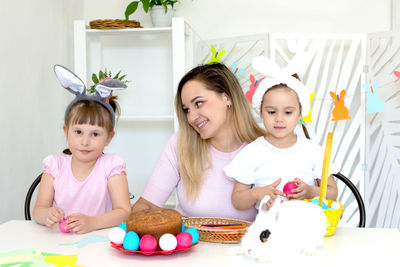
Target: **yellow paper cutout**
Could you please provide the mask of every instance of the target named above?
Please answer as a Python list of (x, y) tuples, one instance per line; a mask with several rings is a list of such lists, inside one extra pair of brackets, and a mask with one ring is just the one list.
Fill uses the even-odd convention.
[(211, 46), (211, 53), (212, 51), (211, 59), (205, 64), (209, 64), (216, 63), (220, 62), (220, 57), (224, 55), (226, 51), (225, 50), (217, 51), (216, 50), (214, 46)]
[(340, 95), (335, 94), (334, 92), (330, 91), (330, 94), (334, 101), (334, 109), (332, 110), (332, 114), (333, 116), (332, 121), (343, 120), (351, 119), (351, 117), (349, 115), (349, 111), (347, 107), (345, 107), (344, 98), (346, 91), (344, 88), (340, 93)]
[(315, 93), (314, 92), (310, 94), (310, 110), (307, 116), (303, 117), (303, 121), (308, 122), (312, 122), (312, 118), (311, 120), (312, 116), (311, 103), (311, 102), (314, 97), (315, 97)]
[(82, 265), (78, 265), (74, 262), (79, 259), (78, 258), (77, 255), (60, 255), (56, 256), (49, 256), (43, 257), (43, 259), (45, 262), (52, 263), (54, 266), (59, 267), (85, 267)]
[(34, 258), (42, 257), (42, 255), (40, 252), (32, 250), (26, 250), (24, 251), (20, 250), (21, 254), (16, 254), (20, 251), (16, 251), (15, 253), (11, 253), (10, 251), (10, 256), (2, 257), (0, 260), (0, 265), (13, 263), (20, 262), (31, 262), (35, 259)]

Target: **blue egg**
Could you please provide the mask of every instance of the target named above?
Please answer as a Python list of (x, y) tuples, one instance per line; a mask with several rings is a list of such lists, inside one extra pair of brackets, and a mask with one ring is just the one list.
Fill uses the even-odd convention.
[(129, 231), (125, 236), (123, 240), (123, 246), (125, 250), (129, 250), (138, 251), (140, 239), (137, 233), (132, 231)]
[[(314, 204), (319, 205), (319, 197), (314, 197), (316, 198), (313, 198), (311, 202)], [(327, 209), (327, 202), (325, 199), (322, 203), (322, 209)]]
[(182, 230), (180, 231), (184, 232), (185, 230), (185, 226), (183, 221), (182, 224)]
[(118, 227), (124, 229), (126, 233), (127, 231), (127, 227), (126, 223), (122, 223), (118, 225)]
[(199, 233), (197, 229), (192, 227), (190, 227), (186, 229), (185, 232), (187, 232), (191, 234), (192, 236), (192, 245), (198, 242), (199, 238)]

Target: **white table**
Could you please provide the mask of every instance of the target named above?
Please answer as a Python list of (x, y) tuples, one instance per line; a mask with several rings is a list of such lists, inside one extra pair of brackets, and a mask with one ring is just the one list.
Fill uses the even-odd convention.
[[(224, 244), (201, 242), (196, 246), (184, 252), (180, 252), (167, 255), (147, 256), (135, 254), (127, 254), (110, 247), (110, 243), (106, 241), (95, 243), (91, 243), (79, 249), (76, 245), (63, 245), (59, 244), (78, 242), (90, 236), (100, 236), (107, 237), (109, 229), (105, 229), (82, 235), (60, 233), (57, 228), (52, 229), (39, 225), (32, 221), (23, 221), (15, 220), (0, 224), (0, 253), (24, 249), (34, 249), (40, 252), (45, 252), (78, 256), (77, 264), (85, 266), (172, 266), (180, 267), (203, 266), (276, 266), (272, 263), (261, 263), (240, 255), (230, 256), (226, 255), (226, 250), (238, 244)], [(333, 236), (324, 238), (324, 248), (319, 250), (317, 254), (312, 256), (302, 256), (296, 266), (333, 266), (337, 267), (344, 266), (382, 266), (391, 263), (389, 266), (400, 266), (399, 260), (400, 250), (400, 231), (396, 229), (360, 228), (338, 228)], [(0, 265), (5, 258), (0, 257)], [(288, 266), (283, 263), (278, 266)]]

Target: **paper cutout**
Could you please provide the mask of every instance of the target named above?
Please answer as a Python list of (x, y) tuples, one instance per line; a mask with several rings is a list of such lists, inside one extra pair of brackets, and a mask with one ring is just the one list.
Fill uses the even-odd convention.
[(59, 255), (55, 256), (47, 256), (43, 257), (43, 260), (48, 263), (52, 263), (54, 266), (59, 267), (85, 267), (82, 265), (78, 265), (74, 262), (79, 259), (78, 258), (77, 255)]
[(340, 95), (335, 94), (334, 92), (330, 91), (330, 94), (334, 101), (334, 107), (332, 111), (332, 113), (333, 117), (331, 121), (344, 120), (351, 119), (351, 117), (349, 115), (349, 111), (347, 107), (345, 107), (344, 98), (346, 91), (344, 88), (340, 93)]
[(18, 250), (2, 253), (0, 253), (0, 264), (2, 267), (9, 266), (15, 266), (44, 267), (48, 267), (55, 266), (51, 263), (44, 262), (43, 257), (46, 256), (58, 256), (61, 254), (48, 253), (44, 253), (39, 252), (34, 249), (30, 249), (26, 250)]
[(224, 55), (226, 51), (225, 50), (217, 51), (216, 50), (214, 46), (211, 46), (211, 53), (212, 51), (211, 59), (205, 64), (209, 64), (216, 63), (220, 62), (220, 57)]
[(314, 92), (310, 94), (310, 110), (307, 116), (306, 116), (302, 118), (302, 122), (312, 122), (312, 118), (311, 120), (312, 116), (311, 103), (311, 102), (314, 97), (315, 97), (315, 93)]
[[(362, 85), (365, 90), (366, 90), (367, 94), (367, 98), (366, 107), (367, 109), (366, 114), (370, 114), (385, 111), (383, 102), (379, 97), (378, 93), (378, 89), (380, 85), (380, 81), (376, 81), (373, 85), (369, 87), (366, 83)], [(400, 71), (399, 74), (400, 76)]]
[(59, 244), (61, 246), (74, 245), (78, 245), (75, 247), (79, 248), (83, 248), (92, 243), (103, 242), (108, 242), (110, 238), (102, 236), (91, 235), (91, 236), (86, 237), (81, 240), (76, 242)]
[(254, 75), (250, 74), (250, 78), (249, 78), (251, 83), (249, 89), (245, 94), (246, 98), (248, 101), (248, 102), (252, 104), (252, 99), (255, 92), (262, 80), (266, 78), (264, 77), (258, 80), (255, 79)]
[(236, 77), (237, 77), (245, 72), (245, 69), (239, 68), (237, 65), (236, 61), (232, 63), (232, 71)]
[(393, 72), (396, 77), (399, 78), (400, 78), (400, 72), (399, 71), (395, 71)]

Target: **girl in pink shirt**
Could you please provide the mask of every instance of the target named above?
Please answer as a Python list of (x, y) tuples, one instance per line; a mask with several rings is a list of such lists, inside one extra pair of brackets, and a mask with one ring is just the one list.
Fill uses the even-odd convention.
[(179, 132), (171, 138), (164, 150), (149, 180), (142, 196), (132, 208), (133, 212), (143, 209), (161, 207), (176, 188), (179, 203), (177, 209), (185, 216), (202, 216), (225, 217), (253, 220), (257, 212), (253, 207), (243, 211), (232, 206), (231, 197), (234, 181), (224, 174), (223, 169), (244, 146), (264, 134), (263, 130), (258, 126), (253, 117), (248, 103), (240, 85), (234, 74), (222, 63), (198, 66), (187, 73), (180, 81), (175, 99), (175, 106), (179, 124)]
[(96, 95), (86, 95), (86, 88), (83, 82), (69, 70), (61, 66), (56, 65), (54, 70), (63, 87), (75, 94), (75, 98), (66, 109), (63, 129), (68, 143), (69, 150), (64, 155), (50, 155), (44, 159), (44, 170), (40, 184), (38, 196), (33, 212), (34, 219), (39, 223), (50, 227), (66, 218), (66, 225), (65, 230), (81, 234), (98, 229), (115, 226), (126, 220), (130, 212), (130, 204), (128, 186), (125, 169), (125, 163), (119, 156), (108, 154), (103, 154), (104, 147), (110, 143), (114, 135), (115, 117), (115, 111), (119, 112), (117, 102), (111, 97), (111, 90), (127, 88), (125, 84), (117, 80), (113, 80), (102, 82), (96, 85)]

